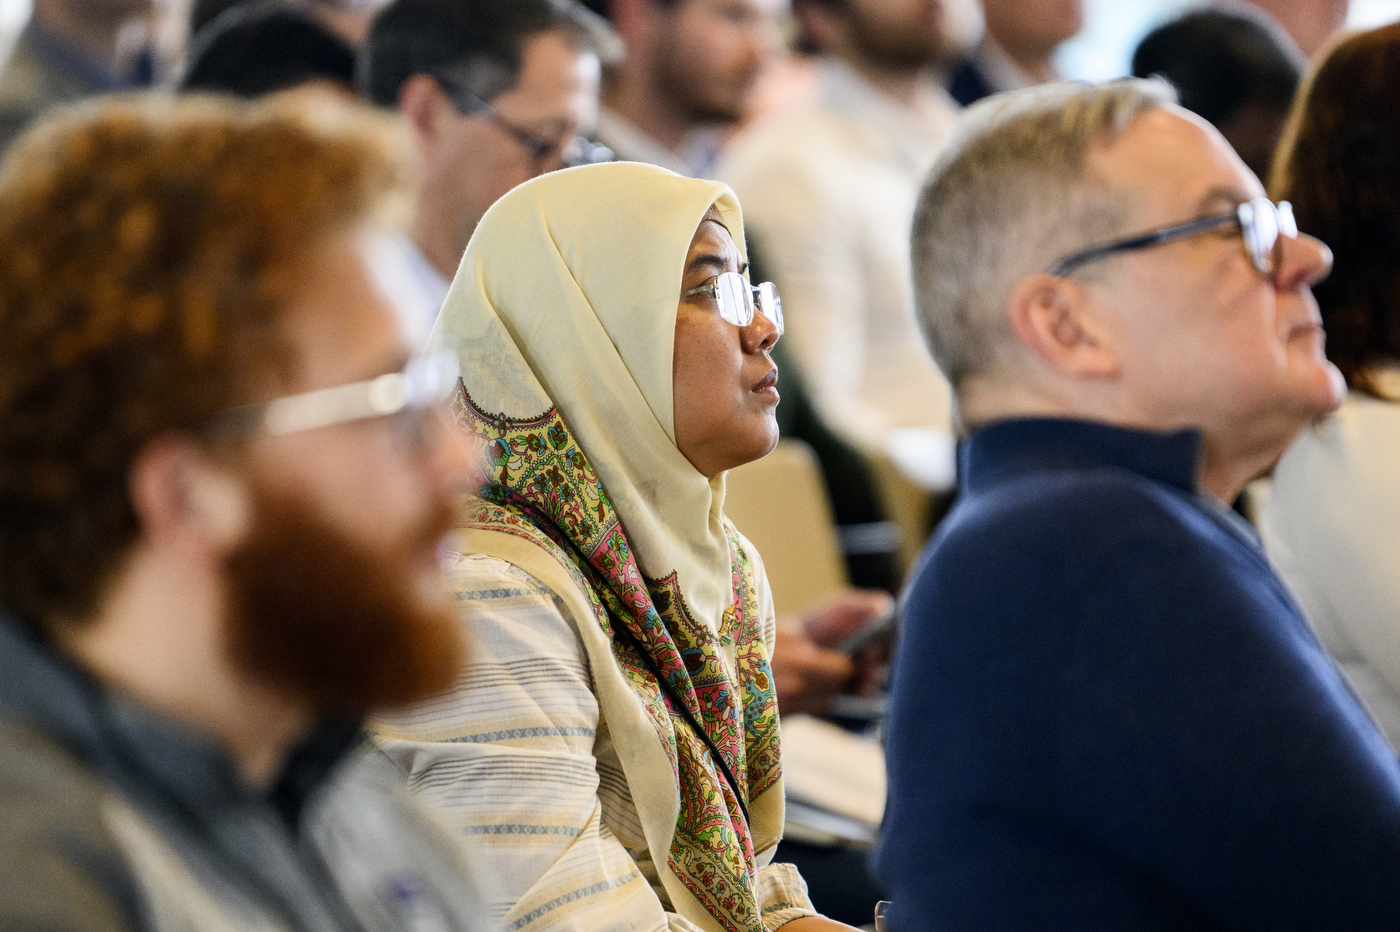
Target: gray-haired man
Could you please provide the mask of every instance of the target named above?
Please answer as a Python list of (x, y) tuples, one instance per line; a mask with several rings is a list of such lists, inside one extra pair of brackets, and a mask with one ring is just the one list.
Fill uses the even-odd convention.
[(1274, 462), (1297, 432), (1338, 405), (1343, 385), (1323, 354), (1323, 333), (1309, 287), (1330, 270), (1327, 247), (1293, 229), (1290, 210), (1265, 200), (1259, 183), (1214, 129), (1173, 104), (1162, 85), (1131, 81), (1107, 85), (1061, 85), (1010, 94), (977, 107), (922, 192), (913, 239), (919, 310), (936, 358), (951, 380), (966, 429), (961, 500), (932, 543), (912, 589), (889, 729), (891, 803), (878, 865), (894, 896), (894, 929), (1397, 929), (1400, 920), (1400, 765), (1269, 566), (1252, 531), (1223, 505)]

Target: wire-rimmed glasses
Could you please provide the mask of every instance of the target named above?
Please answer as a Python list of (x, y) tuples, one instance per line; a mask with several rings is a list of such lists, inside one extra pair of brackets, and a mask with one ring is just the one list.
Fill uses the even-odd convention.
[(720, 317), (737, 327), (746, 327), (753, 323), (756, 310), (762, 313), (774, 326), (781, 337), (784, 331), (784, 323), (781, 299), (774, 284), (767, 282), (753, 286), (739, 272), (723, 272), (703, 285), (681, 292), (681, 298), (708, 294), (717, 301)]
[(518, 126), (501, 115), (490, 103), (468, 90), (459, 80), (447, 75), (434, 75), (435, 79), (459, 112), (485, 119), (514, 139), (537, 165), (546, 162), (556, 154), (564, 166), (568, 167), (612, 161), (615, 154), (607, 147), (593, 142), (581, 136), (565, 134), (553, 137), (542, 136)]
[(216, 422), (216, 429), (223, 434), (280, 436), (378, 417), (392, 417), (396, 435), (411, 449), (421, 448), (432, 415), (436, 407), (449, 397), (459, 378), (459, 361), (456, 353), (442, 351), (414, 357), (401, 372), (385, 374), (372, 379), (281, 397), (265, 402), (237, 407), (224, 412)]
[(1152, 230), (1089, 247), (1059, 260), (1048, 270), (1049, 274), (1060, 277), (1087, 263), (1121, 252), (1139, 250), (1204, 233), (1234, 223), (1241, 232), (1245, 248), (1253, 266), (1260, 275), (1272, 279), (1276, 273), (1281, 259), (1281, 241), (1282, 237), (1297, 238), (1298, 232), (1291, 204), (1285, 201), (1276, 204), (1263, 196), (1241, 203), (1232, 211)]

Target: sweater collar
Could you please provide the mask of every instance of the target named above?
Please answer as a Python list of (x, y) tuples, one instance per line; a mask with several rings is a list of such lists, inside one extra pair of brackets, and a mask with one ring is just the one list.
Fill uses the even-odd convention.
[(1164, 434), (1088, 421), (1040, 418), (999, 421), (976, 430), (963, 446), (961, 468), (963, 491), (975, 493), (1014, 475), (1051, 468), (1116, 467), (1193, 495), (1199, 492), (1198, 474), (1202, 452), (1202, 435), (1193, 429)]
[(360, 721), (343, 718), (323, 720), (291, 754), (276, 784), (265, 794), (246, 785), (225, 751), (205, 735), (104, 686), (24, 626), (0, 614), (0, 712), (51, 736), (116, 784), (139, 798), (156, 794), (190, 813), (204, 813), (238, 801), (271, 803), (294, 828), (309, 797), (328, 780), (343, 757), (359, 739)]

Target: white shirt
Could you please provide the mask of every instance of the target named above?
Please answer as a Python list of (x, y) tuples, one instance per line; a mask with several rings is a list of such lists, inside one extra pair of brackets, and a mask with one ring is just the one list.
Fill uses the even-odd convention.
[(846, 438), (866, 448), (890, 452), (902, 428), (948, 437), (951, 423), (951, 390), (926, 349), (914, 316), (909, 247), (913, 210), (924, 177), (952, 132), (957, 109), (944, 90), (931, 81), (914, 108), (894, 100), (842, 62), (821, 63), (819, 93), (807, 106), (754, 128), (734, 143), (720, 164), (718, 175), (734, 189), (742, 204), (746, 228), (764, 268), (781, 289), (788, 332), (785, 338), (822, 417)]
[[(1337, 413), (1301, 434), (1279, 463), (1261, 513), (1261, 527), (1267, 551), (1305, 609), (1322, 639), (1395, 746), (1400, 744), (1400, 404), (1351, 393)], [(1382, 373), (1379, 386), (1393, 397), (1400, 397), (1399, 367)]]
[(449, 291), (451, 283), (432, 263), (409, 237), (400, 232), (379, 239), (372, 255), (372, 266), (379, 284), (393, 301), (415, 346), (425, 343)]
[(595, 135), (597, 141), (611, 149), (618, 160), (640, 162), (659, 166), (688, 177), (706, 178), (725, 139), (724, 127), (717, 125), (699, 126), (687, 134), (679, 152), (673, 151), (617, 112), (604, 107), (600, 110)]

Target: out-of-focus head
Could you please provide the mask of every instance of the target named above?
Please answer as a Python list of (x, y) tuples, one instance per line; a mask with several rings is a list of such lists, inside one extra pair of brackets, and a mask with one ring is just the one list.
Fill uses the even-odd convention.
[(760, 74), (782, 48), (781, 21), (788, 9), (788, 0), (609, 0), (606, 13), (626, 45), (628, 59), (643, 71), (649, 83), (695, 122), (735, 122), (746, 117), (752, 91)]
[[(706, 289), (723, 273), (747, 269), (740, 208), (732, 193), (720, 183), (682, 177), (653, 166), (619, 161), (551, 174), (512, 191), (487, 214), (472, 242), (438, 325), (461, 354), (464, 370), (477, 370), (477, 355), (500, 360), (495, 371), (464, 378), (477, 404), (518, 417), (518, 401), (499, 402), (491, 397), (493, 382), (539, 382), (546, 396), (523, 407), (556, 405), (590, 457), (640, 470), (634, 480), (660, 489), (666, 480), (646, 474), (645, 464), (655, 461), (658, 472), (711, 476), (766, 454), (777, 440), (773, 367), (767, 351), (779, 337), (774, 322), (758, 311), (743, 325), (722, 318), (721, 297)], [(482, 335), (483, 321), (499, 319), (532, 371), (512, 377), (508, 355)]]
[[(1003, 96), (974, 107), (921, 194), (915, 221), (913, 256), (918, 308), (935, 357), (952, 382), (972, 424), (1002, 414), (983, 400), (1015, 396), (1034, 407), (1163, 430), (1192, 426), (1205, 430), (1208, 441), (1280, 452), (1296, 431), (1340, 402), (1340, 378), (1325, 358), (1317, 309), (1308, 287), (1326, 275), (1330, 262), (1325, 246), (1308, 236), (1282, 237), (1257, 261), (1247, 252), (1235, 209), (1263, 193), (1259, 182), (1211, 126), (1173, 103), (1170, 89), (1162, 83), (1130, 79), (1103, 85), (1052, 85)], [(1115, 250), (1065, 269), (1062, 260), (1102, 243), (1208, 217), (1225, 218), (1208, 230), (1145, 248)]]
[(277, 92), (314, 86), (353, 97), (355, 90), (355, 51), (346, 41), (318, 20), (274, 0), (236, 6), (206, 25), (191, 40), (184, 71), (178, 85), (178, 90), (226, 93), (250, 99)]
[(1287, 34), (1274, 22), (1243, 7), (1230, 10), (1205, 9), (1192, 11), (1153, 30), (1141, 41), (1132, 58), (1132, 74), (1138, 77), (1162, 76), (1176, 88), (1181, 105), (1207, 120), (1217, 128), (1256, 175), (1265, 178), (1306, 61)]
[(229, 662), (235, 668), (309, 703), (356, 709), (420, 696), (450, 683), (460, 646), (435, 553), (449, 509), (453, 446), (433, 417), (367, 417), (281, 434), (240, 407), (370, 379), (401, 369), (411, 353), (400, 316), (377, 282), (376, 231), (410, 179), (381, 117), (319, 103), (314, 111), (289, 100), (258, 106), (193, 97), (110, 101), (66, 113), (19, 141), (0, 173), (0, 328), (0, 460), (0, 605), (49, 632), (82, 629), (122, 597), (133, 566), (167, 566), (164, 585), (207, 576), (224, 599), (221, 614)]
[(951, 34), (943, 0), (794, 0), (793, 9), (799, 20), (805, 41), (822, 53), (850, 58), (883, 69), (899, 71), (915, 71), (946, 60), (958, 52), (957, 41)]
[(1289, 120), (1269, 188), (1274, 196), (1292, 201), (1300, 228), (1326, 241), (1335, 250), (1336, 274), (1317, 287), (1317, 297), (1328, 334), (1327, 353), (1346, 376), (1349, 385), (1363, 391), (1376, 391), (1371, 370), (1380, 363), (1400, 358), (1400, 247), (1400, 101), (1400, 26), (1393, 25), (1347, 37), (1331, 48), (1305, 80)]
[[(351, 45), (358, 45), (366, 34), (373, 11), (382, 4), (383, 0), (277, 0), (284, 8), (298, 10), (314, 17)], [(194, 36), (215, 19), (231, 9), (242, 6), (259, 4), (263, 0), (196, 0), (190, 5), (189, 34)]]
[(1083, 27), (1083, 0), (982, 0), (987, 33), (1016, 59), (1036, 60), (1048, 58), (1057, 47), (1080, 32)]
[(395, 0), (377, 14), (361, 54), (360, 83), (362, 94), (380, 106), (399, 109), (411, 127), (425, 165), (420, 226), (428, 226), (426, 250), (442, 265), (454, 269), (481, 215), (506, 191), (535, 176), (559, 168), (579, 153), (578, 136), (590, 134), (597, 116), (602, 57), (612, 57), (618, 42), (605, 22), (574, 0)]
[(1247, 0), (1280, 23), (1306, 55), (1312, 57), (1345, 25), (1351, 0)]

